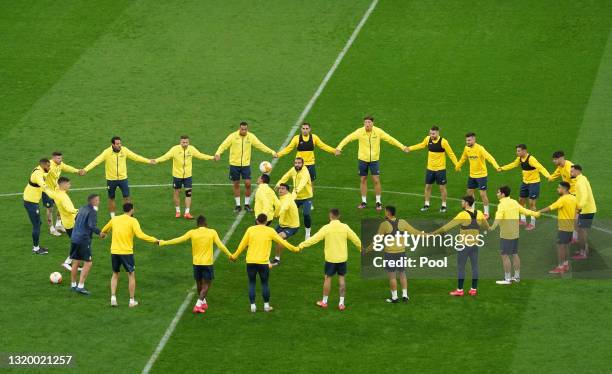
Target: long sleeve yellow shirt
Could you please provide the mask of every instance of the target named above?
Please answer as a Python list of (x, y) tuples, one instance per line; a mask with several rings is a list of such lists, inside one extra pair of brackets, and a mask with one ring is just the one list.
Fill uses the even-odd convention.
[(51, 190), (49, 187), (45, 191), (49, 197), (50, 197), (54, 200), (61, 218), (62, 224), (65, 229), (72, 229), (75, 224), (76, 215), (78, 211), (74, 206), (67, 192), (59, 189), (55, 190)]
[(575, 178), (576, 182), (576, 195), (578, 207), (581, 211), (579, 213), (584, 214), (596, 213), (597, 209), (593, 193), (591, 187), (590, 183), (587, 178), (587, 177), (581, 174)]
[(218, 148), (215, 154), (220, 155), (229, 148), (229, 164), (233, 166), (249, 166), (251, 162), (252, 146), (253, 146), (265, 153), (272, 155), (274, 155), (275, 152), (260, 141), (253, 133), (249, 132), (244, 136), (240, 135), (239, 131), (235, 131), (228, 135)]
[(348, 225), (343, 223), (338, 220), (333, 220), (328, 224), (324, 225), (318, 232), (309, 239), (299, 244), (299, 248), (305, 248), (313, 245), (323, 240), (325, 241), (324, 251), (325, 255), (325, 261), (332, 263), (339, 263), (346, 262), (348, 258), (347, 240), (350, 240), (358, 250), (361, 250), (361, 241), (357, 235)]
[(119, 152), (114, 152), (112, 146), (109, 146), (89, 164), (83, 169), (88, 172), (103, 162), (105, 163), (105, 174), (107, 180), (123, 180), (128, 178), (127, 169), (127, 159), (143, 163), (149, 163), (149, 159), (148, 159), (133, 152), (126, 147), (123, 146)]
[(187, 178), (192, 177), (193, 161), (192, 163), (194, 157), (202, 160), (211, 160), (215, 158), (213, 156), (202, 153), (194, 146), (190, 145), (184, 148), (180, 145), (175, 145), (167, 153), (154, 160), (159, 163), (172, 159), (173, 166), (172, 167), (172, 175), (176, 178)]
[[(431, 148), (436, 149), (441, 148), (441, 150), (432, 151), (431, 149), (428, 152), (427, 169), (433, 171), (437, 171), (446, 169), (446, 154), (455, 166), (458, 161), (455, 154), (447, 140), (439, 136), (437, 140), (431, 140), (431, 136), (426, 136), (421, 143), (416, 144), (409, 147), (410, 151), (418, 150), (426, 148), (430, 148), (430, 141), (432, 145)], [(436, 147), (439, 142), (441, 147)]]
[(278, 152), (279, 158), (288, 154), (297, 147), (296, 158), (302, 158), (305, 165), (315, 165), (315, 154), (314, 150), (300, 150), (301, 145), (300, 141), (300, 137), (303, 142), (309, 142), (311, 136), (312, 138), (313, 146), (319, 148), (324, 151), (330, 153), (334, 155), (335, 149), (322, 141), (317, 135), (313, 134), (306, 136), (300, 134), (293, 137), (289, 144), (282, 150)]
[(279, 236), (273, 228), (263, 225), (258, 224), (247, 229), (235, 253), (233, 254), (234, 258), (239, 257), (242, 252), (247, 248), (246, 263), (257, 264), (268, 264), (273, 241), (280, 244), (286, 248), (294, 252), (298, 252), (300, 250)]
[(46, 184), (48, 188), (52, 190), (56, 190), (58, 186), (57, 182), (62, 172), (74, 173), (78, 173), (78, 169), (67, 164), (63, 162), (59, 164), (52, 160), (51, 159), (50, 165), (50, 169), (46, 177)]
[(160, 241), (160, 246), (164, 246), (182, 243), (191, 240), (193, 265), (213, 265), (214, 259), (214, 255), (213, 244), (229, 257), (232, 255), (223, 243), (222, 243), (216, 230), (205, 227), (198, 227), (198, 228), (190, 230), (180, 237), (165, 241), (164, 240)]
[(576, 191), (576, 179), (571, 177), (571, 168), (574, 164), (570, 161), (566, 159), (563, 166), (558, 166), (548, 179), (552, 181), (559, 177), (564, 181), (570, 184), (570, 193), (575, 195)]
[(500, 167), (504, 171), (510, 170), (517, 167), (522, 167), (522, 181), (527, 184), (540, 182), (540, 172), (544, 177), (549, 178), (550, 176), (549, 172), (542, 166), (536, 158), (529, 154), (525, 158), (518, 157), (512, 162), (508, 164)]
[(286, 183), (290, 180), (293, 187), (292, 193), (296, 200), (300, 200), (309, 199), (313, 197), (313, 193), (312, 182), (310, 178), (310, 174), (307, 168), (303, 167), (299, 172), (293, 167), (285, 173), (277, 183), (276, 186), (277, 187), (282, 183)]
[(559, 230), (568, 232), (572, 232), (574, 229), (574, 222), (576, 214), (577, 208), (577, 199), (574, 195), (568, 194), (559, 197), (558, 200), (549, 206), (550, 210), (558, 210), (558, 226)]
[(141, 229), (140, 225), (137, 219), (127, 214), (122, 214), (113, 218), (105, 225), (101, 231), (105, 233), (112, 231), (111, 254), (118, 254), (122, 255), (129, 254), (133, 254), (133, 237), (135, 236), (144, 241), (151, 242), (155, 242), (157, 239), (144, 233)]
[(403, 144), (381, 129), (375, 126), (373, 126), (371, 131), (367, 131), (364, 127), (359, 128), (344, 138), (337, 147), (337, 149), (341, 150), (349, 143), (356, 140), (358, 141), (358, 159), (365, 162), (371, 162), (378, 161), (380, 157), (380, 144), (381, 140), (395, 146), (400, 149), (406, 148)]
[(292, 194), (287, 193), (279, 198), (280, 202), (280, 208), (278, 214), (279, 220), (279, 224), (281, 227), (296, 228), (300, 227), (299, 212), (295, 200)]
[(27, 184), (24, 190), (23, 197), (24, 201), (38, 204), (42, 197), (42, 193), (46, 187), (45, 179), (47, 174), (40, 165), (33, 169), (30, 176)]
[(476, 143), (471, 147), (465, 146), (463, 153), (456, 166), (458, 169), (464, 164), (466, 160), (469, 160), (469, 174), (471, 178), (480, 178), (488, 176), (488, 173), (486, 164), (487, 160), (495, 169), (499, 168), (497, 161), (492, 157), (484, 147)]
[(276, 214), (280, 208), (280, 202), (274, 191), (268, 184), (263, 183), (259, 184), (255, 193), (254, 213), (256, 218), (260, 214), (264, 213), (269, 221), (273, 220)]
[(519, 218), (521, 214), (537, 217), (539, 217), (540, 213), (526, 209), (515, 200), (509, 197), (505, 197), (500, 200), (495, 216), (495, 221), (491, 227), (491, 229), (495, 229), (498, 225), (500, 228), (500, 238), (505, 239), (515, 239), (519, 238)]

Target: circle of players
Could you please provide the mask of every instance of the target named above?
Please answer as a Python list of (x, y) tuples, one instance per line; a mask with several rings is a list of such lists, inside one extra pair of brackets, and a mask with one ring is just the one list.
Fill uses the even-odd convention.
[[(117, 306), (116, 290), (121, 267), (127, 271), (129, 283), (129, 307), (136, 307), (133, 237), (163, 246), (191, 241), (193, 257), (193, 272), (199, 295), (193, 313), (204, 313), (208, 307), (206, 297), (214, 275), (214, 244), (234, 262), (246, 248), (246, 266), (251, 311), (256, 312), (256, 278), (260, 279), (265, 311), (271, 311), (269, 281), (270, 268), (280, 265), (282, 247), (297, 252), (323, 240), (325, 257), (323, 296), (316, 304), (327, 309), (332, 276), (339, 275), (339, 310), (345, 310), (345, 275), (347, 271), (347, 240), (361, 251), (361, 241), (349, 226), (341, 222), (339, 209), (329, 209), (329, 222), (311, 237), (311, 209), (316, 177), (315, 148), (339, 156), (347, 144), (357, 140), (361, 199), (357, 209), (367, 209), (368, 175), (374, 185), (376, 210), (383, 211), (379, 163), (381, 140), (407, 153), (423, 149), (428, 149), (423, 211), (429, 210), (433, 183), (438, 185), (441, 197), (440, 213), (447, 211), (446, 160), (448, 156), (458, 172), (468, 162), (467, 192), (461, 201), (462, 209), (452, 221), (431, 234), (444, 233), (456, 226), (465, 234), (500, 227), (500, 249), (505, 278), (496, 284), (507, 285), (520, 281), (520, 260), (518, 254), (519, 225), (524, 225), (526, 230), (535, 230), (536, 218), (543, 212), (558, 210), (558, 265), (550, 273), (563, 274), (569, 270), (569, 244), (577, 241), (580, 249), (570, 258), (583, 261), (588, 255), (588, 233), (597, 209), (588, 179), (582, 173), (582, 167), (567, 160), (562, 150), (555, 152), (551, 157), (556, 168), (551, 175), (523, 144), (516, 145), (516, 159), (500, 167), (492, 155), (477, 142), (475, 133), (466, 133), (463, 153), (458, 160), (447, 139), (441, 136), (438, 126), (433, 126), (421, 143), (406, 146), (374, 124), (373, 117), (365, 117), (362, 126), (347, 136), (333, 149), (312, 132), (310, 124), (304, 123), (285, 148), (276, 152), (261, 142), (244, 122), (221, 143), (214, 155), (203, 154), (191, 144), (188, 136), (181, 136), (180, 142), (159, 158), (149, 160), (124, 147), (120, 137), (112, 137), (110, 146), (84, 168), (78, 169), (64, 163), (62, 152), (53, 152), (51, 160), (42, 158), (31, 174), (23, 195), (24, 205), (32, 224), (33, 254), (46, 254), (49, 250), (39, 245), (41, 223), (39, 201), (43, 201), (51, 234), (58, 237), (63, 231), (71, 237), (70, 255), (62, 265), (71, 271), (71, 290), (88, 296), (85, 281), (92, 265), (91, 236), (112, 234), (111, 257), (113, 275), (111, 281), (111, 306)], [(247, 229), (236, 251), (232, 253), (226, 248), (216, 231), (208, 227), (205, 216), (196, 217), (196, 227), (179, 237), (166, 241), (144, 234), (134, 214), (127, 174), (127, 160), (152, 164), (172, 160), (173, 192), (176, 218), (194, 219), (190, 212), (192, 196), (192, 158), (219, 161), (223, 153), (229, 149), (229, 174), (235, 200), (235, 214), (254, 213), (257, 223)], [(111, 220), (100, 229), (97, 225), (97, 212), (101, 197), (96, 194), (89, 195), (86, 204), (77, 210), (67, 195), (72, 183), (61, 172), (84, 175), (104, 162)], [(276, 159), (296, 151), (294, 164), (272, 188), (269, 175), (265, 173), (258, 177), (253, 209), (251, 205), (251, 158), (252, 146)], [(511, 198), (511, 189), (505, 185), (497, 189), (498, 205), (493, 225), (489, 227), (489, 201), (487, 193), (487, 162), (498, 172), (521, 167), (522, 173), (518, 202)], [(383, 251), (392, 295), (386, 301), (390, 303), (408, 302), (406, 270), (400, 263), (405, 257), (405, 248), (389, 246)], [(478, 279), (477, 246), (469, 245), (457, 254), (457, 288), (449, 294), (463, 297), (466, 261), (471, 261), (472, 285), (467, 294), (476, 296)], [(396, 207), (386, 206), (379, 234), (394, 234), (399, 231), (423, 235), (404, 220), (396, 218)], [(555, 203), (537, 212), (536, 205), (540, 190), (540, 174), (550, 181), (561, 178), (557, 190), (560, 197)], [(300, 226), (299, 208), (301, 208), (306, 239), (296, 247), (285, 240), (296, 234)], [(115, 216), (117, 187), (122, 192), (123, 214)], [(483, 212), (475, 209), (474, 196), (477, 189), (483, 205)], [(244, 208), (241, 204), (241, 180), (245, 188)], [(276, 242), (275, 257), (270, 261), (272, 242)], [(181, 213), (180, 196), (183, 191), (185, 210)], [(53, 223), (54, 206), (58, 212), (57, 222)], [(397, 277), (403, 290), (399, 299)], [(275, 217), (278, 221), (275, 230), (270, 226)], [(527, 224), (526, 215), (532, 216)]]

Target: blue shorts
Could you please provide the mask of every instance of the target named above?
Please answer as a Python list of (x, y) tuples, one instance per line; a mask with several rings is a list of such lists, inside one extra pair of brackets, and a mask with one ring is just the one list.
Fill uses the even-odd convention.
[(203, 280), (210, 281), (214, 279), (214, 269), (213, 265), (195, 265), (194, 263), (193, 268), (193, 274), (195, 281), (199, 281)]
[(578, 217), (578, 222), (577, 224), (579, 228), (583, 228), (588, 229), (586, 228), (591, 228), (595, 213), (589, 213), (587, 214), (579, 214)]
[(393, 266), (388, 262), (386, 263), (385, 268), (387, 272), (400, 272), (405, 273), (407, 267), (402, 266), (405, 262), (407, 257), (405, 252), (401, 252), (393, 253), (384, 252), (383, 259), (389, 261), (393, 261)]
[(325, 275), (326, 275), (330, 277), (335, 275), (336, 274), (343, 276), (347, 273), (347, 262), (335, 263), (327, 262), (326, 260), (324, 269)]
[(359, 175), (362, 176), (367, 176), (368, 174), (368, 170), (371, 175), (376, 176), (380, 174), (379, 163), (379, 161), (366, 162), (366, 161), (359, 160), (358, 169), (359, 167)]
[(46, 208), (50, 208), (54, 207), (55, 204), (53, 199), (48, 196), (44, 191), (42, 194), (42, 200), (43, 204)]
[(506, 239), (500, 238), (500, 246), (501, 254), (504, 255), (514, 255), (518, 253), (518, 245), (519, 239)]
[(469, 177), (468, 176), (467, 187), (468, 189), (472, 189), (487, 190), (487, 185), (488, 177), (475, 178)]
[(444, 185), (447, 183), (446, 176), (446, 169), (442, 170), (434, 171), (427, 169), (426, 172), (425, 180), (425, 184), (430, 185), (434, 184), (434, 182), (438, 185)]
[(303, 213), (304, 216), (310, 215), (312, 207), (312, 203), (310, 199), (303, 199), (301, 200), (295, 200), (295, 202), (298, 208), (302, 207)]
[(126, 198), (130, 196), (129, 186), (128, 181), (128, 179), (125, 179), (121, 180), (107, 180), (108, 197), (111, 199), (115, 199), (115, 193), (117, 188), (120, 188), (123, 198)]
[(90, 242), (86, 243), (75, 243), (71, 242), (70, 258), (74, 260), (80, 260), (88, 262), (91, 262), (92, 258), (91, 244)]
[(276, 232), (280, 234), (282, 232), (286, 233), (285, 234), (285, 239), (290, 237), (296, 234), (299, 228), (283, 227), (282, 227), (279, 225), (277, 225), (275, 229), (276, 229)]
[(135, 263), (133, 254), (127, 254), (123, 255), (119, 254), (111, 254), (112, 269), (114, 273), (119, 273), (122, 266), (128, 273), (132, 273), (135, 269)]
[(540, 193), (540, 182), (535, 182), (537, 183), (521, 183), (519, 196), (522, 198), (530, 198), (528, 199), (534, 200), (538, 198)]
[(184, 187), (186, 189), (191, 189), (192, 187), (192, 177), (184, 178), (179, 178), (173, 177), (173, 188), (176, 189), (180, 189)]
[(229, 179), (232, 181), (240, 181), (241, 179), (246, 180), (250, 180), (251, 178), (251, 167), (249, 166), (238, 166), (230, 165), (229, 174)]
[(315, 181), (316, 179), (316, 168), (314, 164), (312, 165), (306, 165), (306, 167), (308, 170), (310, 175), (310, 179), (311, 181)]
[(571, 241), (573, 234), (573, 232), (571, 231), (566, 231), (558, 230), (558, 238), (557, 243), (560, 244), (569, 244)]

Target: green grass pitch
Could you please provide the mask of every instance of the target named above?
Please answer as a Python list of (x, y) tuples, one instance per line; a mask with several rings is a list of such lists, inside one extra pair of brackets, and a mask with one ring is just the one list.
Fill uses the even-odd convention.
[[(202, 152), (211, 153), (242, 119), (250, 122), (252, 131), (271, 148), (279, 147), (371, 3), (367, 0), (335, 1), (136, 1), (100, 0), (62, 2), (43, 0), (0, 5), (0, 136), (3, 141), (0, 194), (21, 192), (37, 159), (62, 149), (66, 162), (80, 168), (93, 159), (115, 134), (122, 136), (124, 145), (147, 157), (159, 157), (185, 132)], [(315, 133), (332, 146), (360, 125), (364, 114), (374, 114), (378, 125), (408, 145), (421, 141), (430, 125), (439, 124), (457, 154), (461, 153), (464, 132), (475, 131), (479, 140), (502, 164), (514, 159), (514, 144), (525, 143), (550, 171), (552, 152), (560, 148), (585, 167), (597, 199), (601, 223), (612, 214), (608, 142), (612, 133), (612, 38), (611, 1), (419, 1), (381, 0), (307, 116)], [(208, 297), (211, 307), (204, 317), (185, 312), (152, 368), (152, 372), (375, 372), (606, 373), (612, 365), (610, 319), (612, 282), (608, 280), (526, 280), (516, 287), (498, 288), (491, 279), (482, 281), (477, 299), (448, 299), (454, 280), (411, 280), (409, 305), (386, 305), (387, 281), (361, 279), (358, 252), (350, 252), (346, 311), (318, 310), (313, 303), (320, 297), (323, 261), (322, 244), (297, 255), (286, 253), (283, 265), (271, 274), (273, 313), (249, 313), (243, 257), (234, 265), (221, 255), (216, 263), (216, 279)], [(51, 249), (47, 257), (30, 254), (30, 225), (19, 196), (0, 196), (1, 216), (0, 352), (69, 352), (75, 356), (75, 369), (84, 372), (141, 372), (192, 286), (190, 246), (159, 247), (136, 241), (137, 294), (141, 307), (127, 309), (127, 279), (124, 274), (119, 286), (119, 308), (109, 308), (110, 241), (93, 240), (94, 264), (87, 285), (93, 295), (83, 298), (69, 292), (67, 285), (49, 286), (48, 277), (68, 254), (68, 239), (51, 237), (43, 223), (41, 243)], [(378, 216), (375, 210), (357, 211), (356, 145), (352, 143), (339, 158), (319, 152), (313, 229), (326, 223), (326, 209), (335, 206), (344, 211), (344, 220), (358, 231), (361, 218)], [(173, 218), (169, 163), (155, 166), (128, 164), (130, 185), (169, 185), (131, 190), (143, 231), (167, 239), (180, 235), (194, 224)], [(426, 152), (406, 154), (383, 144), (381, 163), (384, 202), (398, 206), (401, 217), (419, 217)], [(195, 186), (193, 214), (205, 214), (222, 237), (235, 220), (230, 186)], [(227, 184), (227, 153), (221, 162), (194, 161), (194, 183)], [(74, 188), (104, 187), (103, 165), (83, 177), (72, 176)], [(449, 195), (457, 199), (465, 192), (466, 167), (461, 175), (449, 170)], [(491, 174), (489, 186), (519, 185), (519, 171)], [(245, 217), (227, 244), (233, 251), (252, 218)], [(555, 199), (554, 184), (544, 184), (540, 207)], [(282, 158), (271, 176), (274, 180), (290, 166), (291, 157)], [(91, 189), (71, 192), (75, 205), (81, 205)], [(104, 225), (108, 215), (104, 196), (98, 220)], [(457, 201), (450, 201), (449, 219), (458, 210)], [(334, 282), (330, 303), (337, 303), (337, 286)], [(439, 217), (435, 198), (429, 218)], [(266, 157), (255, 151), (254, 166)], [(290, 241), (296, 243), (304, 236), (302, 231)]]

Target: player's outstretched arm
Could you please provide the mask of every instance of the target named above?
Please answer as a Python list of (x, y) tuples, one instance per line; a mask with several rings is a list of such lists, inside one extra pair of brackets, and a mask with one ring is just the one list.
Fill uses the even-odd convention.
[(86, 172), (88, 172), (103, 162), (104, 162), (110, 150), (106, 149), (103, 151), (93, 160), (86, 166), (82, 169)]
[(548, 181), (553, 181), (557, 178), (561, 176), (561, 168), (559, 167), (558, 166), (548, 178)]
[(392, 136), (384, 131), (380, 129), (379, 128), (380, 134), (380, 138), (384, 141), (404, 151), (408, 151), (409, 148), (407, 147)]
[(358, 131), (360, 130), (355, 130), (355, 131), (346, 136), (337, 146), (335, 151), (336, 155), (339, 155), (343, 148), (349, 143), (358, 139), (359, 134)]
[(215, 160), (219, 160), (221, 155), (230, 147), (232, 140), (232, 138), (234, 134), (232, 133), (227, 136), (225, 140), (221, 143), (215, 153)]
[(423, 149), (428, 145), (429, 137), (428, 135), (427, 137), (425, 137), (423, 141), (419, 143), (409, 146), (408, 149), (410, 151), (414, 151)]
[(224, 244), (219, 237), (219, 236), (215, 229), (213, 240), (215, 244), (227, 257), (231, 259), (232, 255), (231, 253)]
[(497, 170), (501, 169), (498, 163), (494, 157), (483, 147), (482, 150), (483, 153), (486, 161), (487, 161)]
[(277, 243), (281, 245), (291, 251), (297, 253), (300, 249), (297, 247), (293, 245), (284, 239), (279, 235), (276, 233), (272, 236), (272, 240)]
[(442, 145), (444, 148), (447, 155), (453, 164), (453, 165), (457, 166), (458, 162), (457, 158), (449, 142), (445, 139), (442, 140)]
[(250, 232), (248, 228), (235, 252), (231, 255), (230, 260), (235, 261), (240, 255), (248, 245), (248, 244), (250, 237)]
[(194, 157), (201, 160), (211, 160), (215, 159), (215, 157), (211, 155), (206, 154), (201, 152), (195, 147), (192, 148), (193, 153), (193, 157)]
[(179, 237), (168, 240), (161, 240), (160, 242), (160, 246), (164, 246), (177, 244), (182, 243), (188, 241), (191, 237), (191, 231), (189, 231), (183, 235)]
[(551, 176), (547, 169), (536, 159), (534, 157), (530, 157), (529, 159), (529, 163), (531, 166), (536, 168), (536, 170), (546, 178), (550, 178)]
[(265, 153), (271, 154), (273, 157), (277, 157), (277, 156), (276, 152), (267, 146), (262, 142), (252, 133), (250, 133), (252, 144), (254, 146), (261, 151)]
[(455, 165), (455, 170), (460, 172), (461, 168), (467, 159), (467, 151), (465, 147), (464, 150), (460, 158), (456, 164)]
[(138, 221), (134, 219), (133, 227), (133, 231), (136, 237), (144, 241), (150, 242), (151, 243), (158, 242), (158, 239), (152, 236), (145, 234), (142, 230)]
[(353, 244), (356, 247), (357, 251), (358, 249), (361, 253), (362, 245), (361, 241), (358, 235), (347, 225), (346, 224), (347, 232), (347, 237)]
[(172, 153), (173, 149), (172, 148), (169, 150), (163, 155), (155, 159), (156, 164), (157, 163), (161, 163), (170, 160), (172, 157)]
[(74, 174), (79, 173), (79, 169), (76, 168), (63, 162), (61, 164), (61, 172), (76, 173)]
[(312, 236), (308, 239), (300, 243), (298, 246), (301, 249), (312, 246), (313, 245), (319, 242), (325, 238), (325, 235), (327, 231), (327, 226), (328, 225), (324, 226)]
[(287, 146), (278, 152), (277, 153), (277, 154), (279, 158), (289, 154), (298, 144), (298, 137), (297, 135), (293, 137)]
[(314, 145), (320, 149), (331, 154), (335, 154), (335, 150), (336, 149), (323, 142), (319, 136), (312, 134)]
[(125, 151), (127, 158), (128, 158), (133, 161), (150, 164), (148, 163), (154, 163), (152, 159), (149, 159), (137, 154), (126, 147), (122, 147)]

